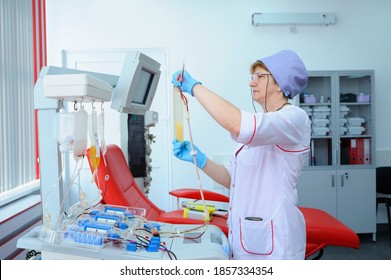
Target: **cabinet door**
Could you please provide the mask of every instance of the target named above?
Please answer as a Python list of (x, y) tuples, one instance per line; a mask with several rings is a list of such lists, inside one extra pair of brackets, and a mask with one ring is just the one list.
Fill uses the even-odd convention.
[(332, 89), (335, 88), (335, 80), (332, 79), (332, 73), (327, 74), (323, 72), (311, 72), (308, 81), (308, 85), (304, 92), (300, 96), (300, 106), (308, 115), (311, 120), (311, 147), (308, 165), (322, 167), (335, 165), (337, 159), (333, 159), (334, 154), (333, 153), (333, 135), (336, 130), (333, 126), (334, 122), (332, 117), (334, 114), (335, 106), (332, 105), (338, 101), (333, 99), (338, 98), (333, 93)]
[(376, 232), (376, 222), (375, 203), (376, 199), (375, 182), (375, 169), (347, 169), (337, 171), (337, 218), (346, 225), (358, 233)]
[(373, 126), (373, 113), (372, 106), (373, 102), (372, 85), (372, 77), (371, 73), (351, 72), (353, 73), (344, 73), (339, 76), (338, 88), (337, 92), (340, 92), (339, 103), (339, 108), (337, 120), (339, 124), (337, 127), (339, 131), (340, 154), (339, 165), (371, 165), (373, 161)]
[(323, 210), (335, 217), (337, 216), (336, 208), (337, 210), (336, 201), (336, 175), (335, 170), (325, 171), (326, 170), (319, 171), (321, 170), (304, 170), (299, 178), (298, 187), (299, 206), (315, 208)]

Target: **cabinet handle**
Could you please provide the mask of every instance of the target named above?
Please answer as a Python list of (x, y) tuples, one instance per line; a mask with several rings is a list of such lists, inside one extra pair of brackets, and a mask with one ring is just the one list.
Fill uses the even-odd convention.
[(341, 187), (344, 187), (344, 175), (341, 175)]
[(335, 185), (335, 179), (333, 174), (331, 177), (331, 186), (334, 187)]

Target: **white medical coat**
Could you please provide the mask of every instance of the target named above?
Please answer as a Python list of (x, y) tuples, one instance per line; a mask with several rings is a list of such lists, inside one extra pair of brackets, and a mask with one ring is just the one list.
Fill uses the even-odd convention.
[(229, 216), (228, 220), (231, 255), (231, 259), (305, 259), (306, 238), (305, 219), (297, 207), (298, 199), (296, 188), (299, 174), (308, 158), (311, 131), (310, 120), (307, 114), (300, 108), (296, 106), (286, 106), (277, 112), (252, 114), (242, 111), (240, 135), (236, 138), (232, 136), (234, 140), (240, 144), (228, 168), (231, 178)]

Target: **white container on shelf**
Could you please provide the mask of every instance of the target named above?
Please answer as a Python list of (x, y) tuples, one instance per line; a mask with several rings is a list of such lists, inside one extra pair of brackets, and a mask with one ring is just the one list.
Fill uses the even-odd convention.
[(312, 135), (315, 136), (323, 136), (327, 135), (327, 133), (331, 130), (327, 127), (312, 127)]
[(361, 135), (365, 130), (365, 128), (361, 126), (349, 126), (347, 127), (348, 131), (347, 131), (349, 135)]
[(314, 119), (317, 118), (322, 119), (329, 118), (330, 114), (330, 112), (313, 112), (312, 115)]
[(325, 118), (313, 118), (312, 123), (315, 126), (327, 126), (329, 123), (330, 122), (329, 119)]
[(364, 122), (365, 124), (365, 119), (360, 117), (350, 117), (348, 118), (347, 119), (347, 124), (350, 126), (361, 126)]
[(331, 108), (327, 105), (321, 105), (317, 106), (314, 106), (313, 111), (316, 112), (330, 112), (331, 110)]

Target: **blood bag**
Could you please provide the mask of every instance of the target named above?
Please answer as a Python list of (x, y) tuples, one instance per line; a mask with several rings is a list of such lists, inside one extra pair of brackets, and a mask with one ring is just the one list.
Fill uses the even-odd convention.
[(174, 121), (174, 136), (178, 141), (183, 142), (184, 136), (184, 124), (183, 126), (184, 118), (184, 107), (180, 92), (177, 87), (173, 86), (173, 101)]
[(60, 112), (56, 113), (56, 123), (55, 127), (56, 131), (55, 133), (57, 141), (59, 145), (60, 152), (65, 152), (73, 149), (74, 138), (75, 116), (73, 113), (69, 113), (65, 112), (61, 109)]
[(82, 106), (78, 111), (74, 112), (75, 117), (74, 136), (73, 152), (75, 160), (76, 159), (82, 157), (86, 154), (87, 149), (88, 137), (88, 114)]

